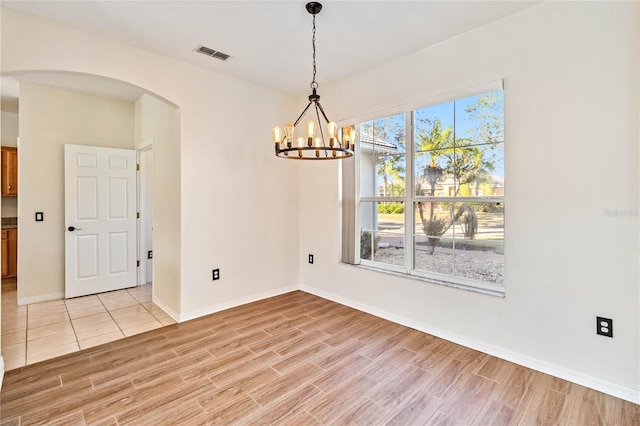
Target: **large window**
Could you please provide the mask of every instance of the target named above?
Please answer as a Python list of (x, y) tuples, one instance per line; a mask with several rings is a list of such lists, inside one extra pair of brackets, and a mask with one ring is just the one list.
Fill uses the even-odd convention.
[(360, 240), (360, 263), (372, 267), (413, 275), (441, 283), (501, 292), (504, 285), (504, 117), (503, 92), (498, 90), (362, 122), (357, 125), (359, 136), (359, 184), (358, 209)]

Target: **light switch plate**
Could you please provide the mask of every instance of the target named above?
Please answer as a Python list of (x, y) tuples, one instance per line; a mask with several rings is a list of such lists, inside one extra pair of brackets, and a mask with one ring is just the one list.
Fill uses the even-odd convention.
[(38, 222), (42, 222), (43, 220), (43, 212), (35, 212), (35, 221)]

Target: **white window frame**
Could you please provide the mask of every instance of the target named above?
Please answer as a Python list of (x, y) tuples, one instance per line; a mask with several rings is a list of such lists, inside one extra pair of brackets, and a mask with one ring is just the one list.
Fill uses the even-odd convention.
[[(360, 197), (360, 145), (357, 144), (353, 166), (343, 167), (342, 172), (343, 192), (342, 190), (343, 228), (342, 261), (372, 270), (404, 276), (446, 286), (503, 297), (505, 293), (505, 283), (493, 283), (419, 270), (413, 268), (415, 247), (414, 228), (415, 215), (414, 204), (419, 201), (434, 201), (431, 196), (415, 196), (414, 151), (414, 111), (443, 103), (504, 89), (503, 80), (497, 80), (488, 83), (438, 95), (422, 100), (346, 120), (341, 120), (340, 125), (348, 124), (352, 125), (403, 113), (405, 117), (405, 184), (406, 188), (404, 197)], [(360, 258), (360, 202), (403, 202), (405, 206), (404, 222), (405, 230), (404, 267), (382, 263)], [(503, 203), (506, 209), (505, 197), (465, 196), (464, 202)], [(461, 197), (441, 197), (435, 197), (436, 202), (461, 202)], [(506, 243), (506, 224), (505, 222), (504, 242)], [(349, 205), (343, 205), (347, 201)]]

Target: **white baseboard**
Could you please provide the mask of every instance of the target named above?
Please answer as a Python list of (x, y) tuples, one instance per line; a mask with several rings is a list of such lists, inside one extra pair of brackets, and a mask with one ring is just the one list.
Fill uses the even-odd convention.
[(179, 322), (178, 320), (180, 315), (166, 304), (165, 302), (153, 296), (152, 298), (152, 302), (158, 306), (170, 316), (177, 322)]
[(64, 299), (64, 291), (59, 293), (55, 293), (25, 298), (18, 298), (17, 302), (19, 306), (49, 301), (53, 300), (57, 300)]
[(635, 403), (640, 405), (640, 390), (623, 386), (579, 372), (536, 359), (532, 357), (479, 341), (462, 336), (415, 321), (338, 295), (305, 285), (300, 285), (301, 290), (379, 317), (444, 339), (523, 366), (544, 373)]
[(0, 354), (0, 389), (1, 389), (3, 381), (4, 374), (5, 370), (4, 369), (4, 361), (2, 356)]
[(265, 299), (298, 290), (300, 289), (296, 286), (288, 286), (251, 296), (234, 300), (200, 309), (179, 315), (178, 322), (182, 322), (197, 318), (235, 307)]

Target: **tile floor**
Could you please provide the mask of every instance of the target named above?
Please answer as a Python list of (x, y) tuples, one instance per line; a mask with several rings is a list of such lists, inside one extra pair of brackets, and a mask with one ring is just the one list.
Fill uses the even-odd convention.
[(2, 291), (1, 352), (5, 363), (4, 367), (6, 371), (136, 334), (174, 323), (172, 318), (151, 301), (151, 285), (64, 300), (57, 300), (21, 306), (17, 306), (17, 293), (15, 281), (2, 282)]

